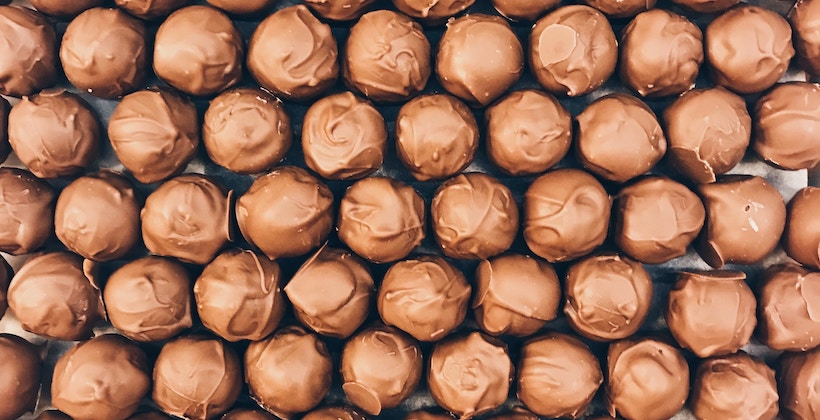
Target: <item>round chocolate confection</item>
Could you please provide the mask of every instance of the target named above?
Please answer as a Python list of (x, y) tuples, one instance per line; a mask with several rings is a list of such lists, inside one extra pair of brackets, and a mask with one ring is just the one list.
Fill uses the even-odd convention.
[(705, 220), (705, 208), (699, 197), (685, 186), (668, 178), (652, 176), (643, 179), (622, 189), (615, 198), (614, 221), (614, 238), (618, 247), (632, 258), (647, 264), (660, 264), (686, 254), (687, 248), (695, 239), (701, 230)]
[(378, 416), (383, 409), (394, 408), (413, 394), (421, 378), (423, 367), (422, 351), (414, 340), (395, 328), (384, 326), (375, 326), (358, 333), (345, 344), (341, 358), (341, 371), (344, 393), (350, 401), (367, 413)]
[(559, 8), (537, 21), (530, 34), (529, 61), (530, 67), (538, 82), (550, 92), (572, 96), (579, 96), (592, 92), (603, 84), (614, 72), (618, 56), (617, 40), (610, 24), (605, 16), (596, 9), (581, 5), (570, 5)]
[(586, 107), (583, 112), (576, 117), (577, 127), (575, 132), (576, 140), (576, 156), (580, 163), (588, 170), (605, 179), (621, 183), (647, 172), (659, 162), (667, 151), (667, 142), (662, 129), (654, 113), (644, 102), (630, 95), (616, 93), (599, 98)]
[(788, 205), (787, 218), (787, 223), (782, 242), (783, 247), (789, 256), (802, 264), (820, 270), (820, 225), (816, 216), (820, 213), (820, 188), (814, 187), (807, 187), (797, 192)]
[(599, 181), (584, 171), (575, 169), (558, 169), (541, 176), (530, 185), (524, 196), (524, 209), (523, 232), (527, 245), (532, 252), (550, 262), (556, 262), (574, 259), (588, 254), (603, 243), (606, 238), (609, 226), (611, 203), (610, 197)]
[(793, 40), (800, 66), (808, 72), (815, 75), (820, 74), (820, 37), (817, 32), (816, 28), (820, 19), (820, 2), (812, 0), (798, 0), (787, 16), (787, 18), (794, 32)]
[(110, 323), (125, 336), (136, 341), (160, 341), (170, 339), (192, 325), (191, 308), (191, 279), (184, 266), (170, 259), (152, 256), (148, 256), (133, 261), (121, 267), (110, 276), (105, 285), (103, 297)]
[(8, 138), (11, 146), (22, 163), (35, 175), (42, 178), (53, 178), (78, 174), (90, 165), (99, 155), (101, 126), (90, 106), (77, 95), (62, 90), (42, 91), (31, 97), (25, 97), (11, 109), (8, 119)]
[(473, 113), (464, 103), (454, 97), (444, 94), (430, 94), (413, 99), (400, 108), (395, 125), (396, 147), (398, 157), (411, 174), (419, 181), (425, 181), (446, 178), (460, 172), (472, 163), (479, 141), (479, 130)]
[(249, 40), (247, 63), (250, 72), (261, 85), (288, 99), (305, 100), (318, 96), (335, 84), (339, 76), (338, 47), (329, 25), (321, 22), (302, 4), (278, 10), (260, 23)]
[(42, 363), (38, 349), (27, 341), (15, 335), (0, 333), (0, 369), (4, 373), (0, 379), (0, 395), (5, 396), (0, 404), (0, 418), (7, 419), (16, 419), (25, 413), (33, 411), (37, 402), (40, 386)]
[(3, 192), (0, 196), (0, 239), (0, 251), (15, 255), (20, 255), (32, 252), (41, 247), (48, 239), (53, 229), (55, 197), (55, 193), (48, 183), (36, 177), (29, 172), (21, 169), (0, 167), (0, 188)]
[(476, 292), (472, 302), (476, 322), (481, 329), (492, 335), (504, 334), (521, 337), (533, 334), (556, 317), (561, 297), (561, 288), (558, 277), (551, 265), (540, 260), (519, 254), (506, 254), (489, 260), (482, 261), (476, 269), (474, 281)]
[(514, 367), (505, 344), (499, 340), (485, 336), (478, 332), (473, 332), (468, 335), (449, 339), (436, 344), (430, 356), (429, 368), (427, 374), (427, 382), (430, 393), (440, 406), (462, 418), (469, 418), (497, 408), (506, 401), (514, 373)]
[(411, 17), (420, 19), (429, 24), (437, 24), (443, 22), (457, 14), (462, 12), (474, 4), (476, 0), (442, 0), (433, 2), (426, 0), (393, 0), (393, 3), (399, 11)]
[(95, 8), (86, 11), (72, 21), (66, 29), (60, 48), (60, 59), (67, 78), (77, 88), (99, 97), (114, 98), (130, 93), (141, 87), (146, 77), (150, 52), (147, 49), (147, 37), (145, 24), (119, 9), (111, 8)]
[(664, 110), (663, 118), (669, 145), (669, 162), (677, 171), (697, 183), (706, 183), (715, 182), (718, 175), (726, 173), (736, 166), (742, 159), (750, 142), (752, 121), (743, 98), (721, 87), (707, 89), (699, 89), (686, 92)]
[(220, 420), (276, 420), (277, 418), (271, 414), (263, 410), (251, 409), (234, 409), (223, 416)]
[(10, 284), (8, 292), (8, 304), (22, 325), (24, 330), (52, 339), (71, 341), (87, 339), (93, 335), (92, 328), (105, 318), (105, 311), (99, 287), (96, 282), (97, 271), (94, 264), (76, 255), (65, 252), (52, 252), (40, 254), (30, 259), (17, 271)]
[(585, 412), (603, 381), (603, 376), (599, 362), (584, 343), (572, 336), (556, 333), (551, 333), (527, 342), (522, 349), (518, 367), (517, 396), (527, 407), (539, 415), (554, 418), (577, 418)]
[[(43, 411), (40, 415), (36, 417), (36, 420), (72, 420), (72, 418), (65, 414), (59, 411), (55, 410), (46, 410), (48, 411)], [(133, 416), (128, 418), (129, 420), (133, 420), (135, 417)], [(145, 420), (150, 420), (149, 418)]]
[(295, 315), (300, 322), (313, 331), (323, 335), (338, 338), (347, 338), (360, 327), (367, 317), (375, 292), (374, 281), (364, 261), (346, 250), (323, 247), (299, 268), (283, 290), (293, 306)]
[(784, 353), (779, 360), (779, 366), (777, 372), (777, 380), (780, 399), (781, 411), (783, 418), (791, 420), (802, 419), (810, 419), (820, 413), (820, 349), (806, 352)]
[(324, 18), (332, 20), (343, 21), (354, 20), (360, 17), (376, 0), (306, 0), (303, 2), (316, 13)]
[(56, 16), (62, 18), (69, 18), (77, 15), (91, 8), (102, 6), (105, 0), (77, 0), (68, 2), (63, 0), (30, 0), (30, 4), (40, 12), (49, 15)]
[(617, 19), (620, 18), (628, 18), (636, 15), (642, 12), (652, 9), (656, 5), (656, 0), (583, 0), (584, 3), (599, 10), (611, 18)]
[(439, 341), (461, 324), (465, 320), (471, 292), (471, 288), (463, 274), (455, 267), (441, 257), (426, 255), (396, 263), (386, 272), (378, 292), (377, 307), (382, 320), (387, 324), (398, 327), (420, 341)]
[(217, 7), (229, 13), (243, 15), (263, 12), (275, 6), (276, 0), (205, 0), (212, 6)]
[(14, 274), (13, 270), (6, 260), (6, 259), (0, 256), (0, 318), (1, 320), (8, 307), (7, 294), (9, 284)]
[(77, 179), (63, 189), (57, 201), (55, 211), (55, 231), (58, 238), (68, 249), (84, 257), (96, 261), (109, 261), (124, 257), (140, 240), (139, 204), (135, 197), (135, 192), (130, 182), (124, 176), (112, 171), (104, 170), (98, 173), (87, 175)]
[(514, 85), (520, 77), (524, 67), (523, 49), (519, 40), (505, 19), (497, 16), (482, 14), (470, 14), (448, 22), (447, 27), (439, 43), (439, 48), (436, 60), (436, 71), (438, 78), (444, 89), (472, 105), (487, 106)]
[(313, 103), (305, 114), (302, 127), (302, 149), (306, 165), (325, 179), (346, 180), (363, 178), (377, 171), (382, 165), (386, 151), (388, 133), (384, 119), (377, 109), (367, 101), (359, 98), (349, 91), (325, 97)]
[(140, 182), (146, 184), (154, 183), (165, 179), (181, 171), (193, 157), (199, 142), (200, 132), (196, 108), (190, 100), (168, 90), (162, 89), (152, 89), (135, 92), (124, 97), (111, 114), (108, 127), (108, 136), (117, 158), (133, 175)]
[(492, 4), (499, 13), (509, 19), (517, 21), (534, 21), (547, 11), (556, 7), (560, 2), (560, 0), (492, 0)]
[(245, 353), (245, 376), (251, 397), (261, 406), (278, 417), (289, 418), (295, 414), (310, 410), (318, 405), (330, 389), (333, 370), (333, 361), (324, 343), (315, 335), (307, 332), (299, 327), (292, 326), (279, 329), (273, 336), (263, 341), (252, 342)]
[(226, 412), (236, 401), (242, 389), (242, 368), (239, 359), (232, 349), (220, 340), (196, 336), (189, 336), (176, 339), (165, 344), (162, 348), (156, 360), (153, 373), (154, 384), (151, 398), (161, 410), (172, 416), (195, 420), (204, 420), (216, 417)]
[(44, 88), (54, 85), (57, 79), (57, 50), (58, 42), (54, 28), (45, 16), (31, 9), (17, 6), (0, 6), (0, 58), (0, 94), (18, 97), (32, 94)]
[(741, 0), (672, 0), (673, 3), (687, 10), (698, 13), (714, 13), (721, 12), (739, 3)]
[(101, 419), (122, 420), (127, 418), (137, 410), (141, 401), (151, 389), (151, 367), (144, 352), (136, 345), (122, 336), (111, 334), (99, 336), (74, 346), (58, 359), (55, 365), (51, 386), (51, 403), (58, 409), (76, 419)]
[(428, 411), (420, 410), (416, 410), (408, 413), (404, 420), (453, 420), (453, 417), (451, 415), (435, 413), (432, 413)]
[(8, 118), (11, 106), (7, 100), (0, 95), (0, 163), (3, 163), (8, 157), (12, 150), (8, 138)]
[(116, 5), (133, 15), (145, 19), (157, 19), (167, 16), (175, 10), (184, 6), (190, 2), (190, 0), (115, 0)]
[(569, 151), (572, 135), (572, 120), (570, 114), (555, 97), (545, 92), (528, 89), (510, 93), (485, 111), (486, 131), (486, 151), (489, 158), (497, 167), (507, 174), (515, 176), (531, 175), (543, 172), (557, 164)]
[(707, 216), (704, 228), (695, 246), (702, 259), (715, 268), (719, 268), (728, 263), (752, 265), (762, 260), (773, 251), (779, 242), (786, 223), (786, 205), (778, 190), (761, 177), (755, 176), (729, 176), (716, 183), (699, 185), (698, 190), (706, 209)]
[(820, 343), (820, 319), (817, 315), (820, 301), (820, 273), (812, 271), (791, 263), (770, 266), (763, 274), (758, 295), (758, 337), (762, 343), (775, 350), (804, 351), (817, 347)]
[(263, 256), (247, 250), (229, 250), (222, 253), (206, 266), (195, 283), (193, 289), (199, 316), (204, 326), (226, 340), (234, 342), (242, 340), (260, 340), (271, 334), (276, 328), (283, 317), (287, 306), (281, 287), (283, 281), (279, 265)]
[(743, 352), (706, 360), (699, 365), (692, 387), (692, 398), (690, 404), (695, 418), (706, 420), (722, 420), (726, 419), (749, 420), (772, 420), (778, 415), (778, 396), (774, 371), (762, 361)]
[(328, 419), (337, 420), (367, 420), (364, 416), (357, 412), (352, 408), (341, 406), (330, 406), (313, 410), (302, 417), (302, 420), (330, 420)]
[(412, 187), (396, 180), (380, 177), (372, 177), (358, 181), (347, 189), (339, 207), (338, 230), (339, 237), (351, 250), (368, 260), (381, 263), (395, 261), (406, 257), (425, 237), (426, 222), (424, 200)]
[(748, 344), (756, 326), (756, 309), (757, 305), (754, 294), (745, 281), (747, 275), (738, 271), (713, 271), (709, 272), (683, 272), (678, 275), (677, 282), (670, 292), (665, 317), (670, 331), (676, 340), (682, 347), (690, 350), (701, 358), (731, 354)]
[(430, 44), (420, 25), (406, 16), (389, 10), (379, 10), (364, 14), (350, 30), (342, 63), (342, 71), (346, 84), (363, 94), (371, 100), (383, 102), (401, 102), (420, 93), (425, 87), (431, 73), (431, 51)]
[[(705, 33), (705, 42), (707, 58), (710, 64), (710, 75), (714, 82), (742, 94), (756, 93), (768, 89), (786, 72), (791, 58), (796, 54), (792, 44), (792, 31), (786, 19), (774, 12), (757, 6), (743, 5), (729, 10), (712, 21), (707, 27)], [(754, 44), (757, 48), (748, 48)]]
[(764, 96), (759, 99), (755, 107), (753, 150), (766, 161), (778, 167), (790, 170), (811, 169), (820, 164), (820, 141), (815, 133), (820, 132), (820, 117), (816, 112), (820, 105), (820, 86), (813, 83), (793, 82), (778, 85)]
[(620, 75), (622, 82), (644, 97), (656, 97), (680, 94), (693, 88), (701, 65), (704, 61), (703, 34), (696, 25), (683, 16), (661, 9), (654, 9), (638, 14), (627, 26), (621, 35)]

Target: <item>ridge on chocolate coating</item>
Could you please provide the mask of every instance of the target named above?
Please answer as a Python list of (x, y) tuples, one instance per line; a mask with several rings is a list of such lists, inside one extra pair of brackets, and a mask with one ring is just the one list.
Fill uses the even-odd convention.
[(817, 136), (820, 131), (820, 115), (816, 112), (820, 105), (820, 88), (817, 84), (804, 82), (792, 82), (775, 85), (772, 90), (758, 100), (754, 110), (754, 133), (752, 147), (761, 158), (777, 167), (790, 170), (812, 169), (820, 164), (820, 141)]
[(788, 21), (791, 25), (793, 32), (793, 41), (796, 51), (798, 64), (805, 70), (810, 73), (815, 75), (820, 74), (820, 33), (818, 30), (820, 23), (820, 2), (813, 0), (798, 0), (787, 16)]
[(11, 106), (7, 100), (0, 95), (0, 163), (5, 162), (12, 150), (8, 138), (8, 118)]
[(787, 222), (782, 241), (783, 248), (789, 256), (802, 264), (815, 269), (820, 269), (820, 224), (817, 217), (820, 212), (820, 187), (806, 187), (797, 192), (787, 206)]
[(0, 418), (13, 420), (28, 412), (34, 412), (41, 386), (41, 377), (42, 363), (39, 350), (32, 344), (18, 336), (4, 333), (0, 333), (0, 369), (4, 373), (0, 379), (0, 395), (5, 396), (0, 403)]
[(741, 2), (738, 0), (672, 0), (673, 3), (687, 10), (697, 13), (714, 13), (721, 12)]
[(345, 21), (354, 20), (358, 18), (369, 9), (371, 4), (377, 0), (306, 0), (303, 2), (316, 13), (326, 19), (341, 21)]
[(778, 360), (777, 381), (780, 400), (781, 416), (787, 420), (807, 420), (815, 418), (820, 414), (820, 350), (813, 350), (805, 352), (784, 353)]
[(302, 420), (366, 420), (366, 417), (357, 412), (352, 408), (344, 406), (327, 406), (310, 411), (302, 417)]
[(206, 0), (208, 4), (221, 9), (228, 13), (243, 15), (252, 14), (266, 11), (274, 6), (278, 2), (275, 0)]
[(615, 19), (631, 17), (652, 9), (656, 5), (656, 0), (583, 0), (584, 3), (599, 10), (610, 18)]
[(2, 319), (8, 307), (7, 295), (9, 284), (14, 275), (14, 271), (3, 256), (0, 254), (0, 319)]
[(774, 371), (762, 361), (743, 352), (711, 359), (701, 362), (697, 369), (696, 376), (692, 385), (692, 398), (690, 402), (694, 416), (701, 420), (772, 420), (778, 415), (778, 394), (776, 386)]
[(221, 420), (275, 420), (278, 418), (263, 410), (259, 409), (234, 409), (221, 417)]
[(432, 25), (440, 23), (462, 12), (474, 4), (476, 0), (393, 0), (393, 3), (398, 10), (411, 17), (423, 20), (426, 23)]
[(175, 10), (180, 8), (190, 3), (190, 0), (115, 0), (116, 5), (137, 17), (150, 20), (158, 19), (169, 15)]
[(58, 42), (53, 25), (40, 13), (31, 9), (18, 6), (0, 6), (0, 95), (7, 95), (15, 97), (30, 95), (44, 88), (54, 85), (57, 80), (57, 54)]
[(49, 184), (25, 170), (14, 168), (2, 167), (0, 171), (0, 202), (0, 251), (15, 255), (20, 255), (32, 252), (39, 248), (47, 241), (53, 230), (54, 222), (54, 210), (56, 194)]
[(774, 350), (805, 351), (817, 347), (820, 343), (820, 273), (812, 271), (792, 263), (785, 263), (769, 267), (763, 274), (758, 292), (758, 337), (760, 341)]
[(70, 1), (60, 0), (29, 0), (29, 3), (38, 11), (45, 14), (55, 16), (59, 18), (70, 18), (92, 8), (102, 6), (105, 0), (74, 0)]
[(534, 21), (544, 13), (549, 10), (555, 8), (560, 2), (560, 0), (492, 0), (492, 4), (498, 13), (513, 21)]

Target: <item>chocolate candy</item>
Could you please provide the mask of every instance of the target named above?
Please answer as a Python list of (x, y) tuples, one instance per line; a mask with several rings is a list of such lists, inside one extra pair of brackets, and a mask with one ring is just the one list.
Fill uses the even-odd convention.
[(798, 0), (790, 11), (787, 17), (793, 31), (793, 41), (797, 56), (797, 60), (801, 67), (811, 74), (820, 74), (820, 39), (816, 34), (816, 27), (820, 14), (820, 2), (812, 0)]
[(561, 2), (554, 0), (492, 0), (492, 4), (499, 13), (509, 19), (514, 20), (534, 21), (544, 13), (549, 10), (556, 7)]
[(759, 99), (755, 107), (754, 137), (752, 146), (756, 153), (766, 161), (778, 167), (791, 170), (811, 169), (820, 164), (820, 145), (814, 133), (820, 130), (820, 117), (816, 112), (820, 104), (820, 88), (817, 84), (802, 82), (792, 82), (778, 85), (764, 96)]
[(0, 333), (0, 369), (3, 373), (3, 379), (0, 383), (0, 394), (5, 396), (0, 403), (0, 418), (7, 419), (16, 419), (25, 413), (34, 411), (40, 388), (40, 380), (42, 364), (38, 349), (30, 343), (15, 335)]
[(276, 0), (207, 0), (207, 3), (212, 6), (217, 7), (229, 13), (243, 15), (256, 13), (265, 11), (271, 8), (276, 2)]
[(416, 18), (421, 19), (430, 24), (436, 24), (442, 22), (472, 6), (475, 0), (443, 0), (434, 2), (414, 0), (393, 0), (393, 4), (402, 12), (407, 15)]
[(672, 0), (673, 3), (686, 9), (698, 13), (712, 13), (721, 12), (739, 3), (741, 0)]
[(68, 2), (61, 0), (30, 0), (31, 5), (35, 7), (40, 12), (49, 15), (65, 18), (75, 16), (89, 9), (100, 6), (104, 3), (104, 0), (77, 0)]
[(37, 178), (27, 171), (14, 168), (0, 168), (0, 188), (4, 193), (0, 195), (0, 242), (0, 251), (15, 255), (27, 254), (41, 247), (48, 239), (53, 229), (55, 196), (54, 190), (44, 181)]
[(168, 15), (175, 10), (184, 6), (190, 2), (190, 0), (115, 0), (116, 5), (135, 16), (145, 19), (157, 19)]
[(584, 3), (597, 9), (609, 16), (611, 18), (624, 18), (631, 17), (655, 7), (656, 0), (584, 0)]
[(820, 268), (820, 226), (816, 217), (820, 209), (820, 188), (814, 187), (807, 187), (797, 192), (788, 205), (787, 223), (782, 242), (783, 247), (788, 255), (802, 264), (816, 269)]
[(276, 420), (276, 417), (261, 409), (256, 410), (252, 409), (234, 409), (223, 416), (220, 420)]
[(743, 352), (703, 361), (698, 367), (692, 388), (692, 399), (690, 403), (694, 415), (699, 419), (707, 420), (728, 419), (748, 419), (773, 420), (778, 413), (778, 397), (774, 372), (762, 361), (752, 357)]
[(330, 406), (313, 410), (305, 415), (301, 420), (326, 420), (330, 419), (337, 420), (367, 420), (364, 416), (360, 414), (353, 408), (341, 406)]
[(0, 6), (0, 62), (0, 94), (18, 97), (32, 94), (42, 89), (53, 85), (57, 79), (57, 48), (58, 42), (54, 28), (43, 15), (31, 9), (18, 6)]
[(359, 18), (369, 7), (376, 0), (306, 0), (303, 2), (316, 13), (327, 19), (342, 21), (353, 20)]
[(14, 274), (13, 270), (8, 263), (4, 257), (0, 256), (0, 319), (2, 319), (5, 312), (8, 307), (7, 295), (9, 284)]
[(820, 319), (817, 315), (817, 305), (820, 300), (820, 273), (808, 270), (792, 263), (786, 263), (769, 267), (763, 274), (758, 295), (759, 302), (758, 306), (759, 340), (774, 350), (804, 351), (817, 347), (820, 343)]
[(780, 399), (781, 416), (785, 419), (791, 420), (810, 419), (820, 412), (820, 395), (818, 395), (818, 383), (820, 383), (820, 349), (806, 352), (792, 353), (784, 353), (780, 358), (777, 373), (777, 380)]
[(8, 157), (12, 150), (8, 138), (8, 118), (11, 106), (5, 98), (0, 97), (0, 163), (3, 163)]

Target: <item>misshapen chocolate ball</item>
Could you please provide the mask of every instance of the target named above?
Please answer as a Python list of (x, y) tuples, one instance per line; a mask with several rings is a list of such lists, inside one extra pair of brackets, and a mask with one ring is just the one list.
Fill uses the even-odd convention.
[(28, 412), (33, 412), (37, 401), (40, 388), (42, 364), (38, 349), (34, 345), (15, 335), (0, 333), (0, 369), (4, 373), (0, 379), (0, 394), (5, 396), (0, 404), (0, 418), (7, 419), (15, 419)]
[(49, 184), (24, 170), (13, 168), (0, 168), (0, 189), (3, 193), (0, 197), (0, 251), (15, 255), (27, 254), (41, 247), (48, 239), (53, 229), (55, 198), (55, 192)]
[(516, 20), (533, 21), (549, 10), (556, 7), (560, 2), (560, 0), (492, 0), (493, 7), (502, 15), (512, 20)]
[(0, 6), (0, 94), (18, 97), (32, 94), (42, 89), (53, 85), (57, 80), (57, 48), (58, 42), (54, 28), (43, 15), (33, 10), (18, 6)]
[(116, 5), (135, 16), (145, 19), (156, 19), (164, 17), (176, 10), (188, 4), (191, 0), (115, 0)]
[(778, 362), (777, 377), (778, 389), (780, 398), (781, 414), (783, 418), (791, 420), (810, 419), (820, 412), (820, 372), (820, 350), (812, 350), (807, 352), (783, 353)]
[(758, 294), (758, 337), (762, 343), (775, 350), (804, 351), (817, 347), (820, 343), (820, 277), (820, 273), (812, 271), (791, 263), (786, 263), (770, 267), (763, 273)]
[(427, 0), (393, 0), (393, 4), (403, 13), (407, 15), (424, 21), (429, 24), (436, 24), (444, 21), (469, 8), (476, 0), (440, 0), (432, 2)]
[(89, 9), (100, 6), (104, 3), (104, 0), (76, 0), (72, 1), (54, 0), (30, 0), (31, 5), (35, 7), (40, 12), (45, 14), (63, 18), (68, 18), (79, 14)]
[(793, 31), (793, 42), (796, 50), (798, 62), (803, 69), (812, 74), (820, 74), (820, 33), (818, 33), (817, 28), (820, 23), (820, 2), (813, 0), (801, 0), (796, 2), (787, 17)]
[(787, 214), (787, 223), (782, 242), (783, 247), (788, 255), (802, 264), (816, 269), (820, 269), (820, 225), (816, 216), (820, 213), (820, 188), (814, 187), (807, 187), (797, 192), (788, 205)]
[(276, 4), (276, 0), (207, 0), (207, 3), (212, 6), (217, 7), (229, 13), (243, 15), (252, 14), (268, 10)]
[(599, 10), (611, 18), (626, 18), (631, 17), (655, 7), (656, 0), (584, 0), (584, 3)]
[(820, 105), (820, 86), (813, 83), (793, 82), (778, 85), (764, 96), (759, 99), (755, 107), (754, 132), (752, 147), (758, 155), (766, 161), (780, 168), (791, 170), (812, 169), (820, 164), (820, 141), (817, 134), (820, 133), (820, 116), (816, 111)]
[(706, 360), (699, 365), (692, 387), (692, 398), (690, 404), (696, 418), (706, 420), (730, 419), (745, 420), (773, 420), (778, 413), (778, 397), (774, 372), (762, 361), (743, 352)]
[(352, 408), (344, 406), (330, 406), (326, 407), (320, 408), (311, 411), (304, 416), (301, 420), (327, 420), (331, 419), (336, 420), (366, 420), (365, 417)]
[(369, 7), (376, 0), (305, 0), (305, 4), (313, 10), (317, 14), (327, 19), (342, 21), (354, 20), (360, 17)]

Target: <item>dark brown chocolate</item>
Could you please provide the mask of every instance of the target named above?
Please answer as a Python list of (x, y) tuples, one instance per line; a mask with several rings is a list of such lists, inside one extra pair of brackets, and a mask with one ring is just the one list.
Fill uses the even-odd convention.
[(797, 192), (788, 205), (787, 212), (787, 223), (782, 242), (783, 248), (789, 256), (802, 264), (820, 270), (820, 222), (817, 217), (820, 212), (820, 188), (814, 187), (807, 187)]
[(8, 307), (7, 293), (10, 282), (14, 274), (13, 270), (4, 257), (0, 256), (0, 319), (2, 319)]
[(263, 410), (259, 409), (234, 409), (223, 416), (220, 420), (276, 420), (277, 418), (271, 414)]
[(791, 170), (812, 169), (820, 164), (820, 141), (814, 133), (820, 131), (820, 116), (816, 111), (820, 106), (820, 88), (817, 84), (804, 82), (791, 82), (777, 85), (757, 102), (754, 112), (754, 134), (752, 146), (756, 153), (766, 161), (780, 168)]
[[(46, 410), (41, 413), (36, 418), (36, 420), (72, 420), (72, 418), (65, 414), (59, 411), (55, 410)], [(132, 416), (127, 419), (132, 420), (136, 417)], [(144, 419), (147, 420), (152, 420), (150, 419)]]
[(516, 21), (533, 21), (537, 19), (543, 14), (549, 10), (555, 8), (560, 2), (560, 0), (492, 0), (492, 4), (499, 13), (509, 19)]
[(656, 4), (656, 0), (583, 0), (584, 3), (599, 10), (611, 18), (615, 19), (622, 18), (628, 18), (653, 8)]
[(301, 420), (366, 420), (366, 417), (365, 417), (352, 408), (344, 406), (329, 406), (326, 407), (315, 409), (305, 415)]
[(793, 31), (793, 42), (796, 50), (798, 63), (805, 70), (810, 73), (815, 75), (820, 74), (820, 38), (817, 33), (817, 26), (820, 21), (820, 2), (813, 0), (798, 0), (790, 11), (787, 17)]
[(7, 419), (15, 419), (28, 412), (33, 412), (38, 398), (41, 380), (42, 363), (38, 349), (27, 341), (15, 335), (0, 333), (0, 369), (3, 373), (3, 378), (0, 382), (0, 395), (6, 396), (0, 402), (0, 418)]
[(770, 267), (763, 273), (758, 294), (758, 337), (762, 343), (775, 350), (804, 351), (817, 347), (820, 343), (820, 272), (810, 271), (791, 262)]
[(778, 394), (775, 381), (774, 371), (762, 361), (743, 352), (715, 358), (704, 361), (699, 365), (692, 386), (692, 397), (690, 404), (695, 418), (706, 420), (741, 419), (748, 420), (772, 420), (778, 415)]
[(76, 0), (72, 1), (56, 0), (30, 0), (30, 4), (40, 12), (45, 14), (63, 18), (69, 18), (77, 15), (91, 8), (102, 6), (105, 0)]
[(146, 412), (138, 413), (131, 416), (126, 420), (173, 420), (169, 416), (157, 411), (148, 411)]
[(12, 150), (8, 138), (8, 119), (11, 106), (7, 100), (4, 97), (0, 96), (0, 163), (5, 162)]
[(15, 168), (0, 168), (0, 188), (3, 192), (0, 196), (0, 251), (15, 255), (27, 254), (38, 249), (47, 241), (53, 230), (54, 220), (55, 192), (49, 184), (42, 180), (37, 178), (28, 171)]
[(820, 349), (806, 352), (784, 353), (779, 360), (777, 372), (777, 381), (780, 400), (781, 416), (787, 420), (802, 420), (814, 418), (820, 411)]
[(276, 0), (207, 0), (207, 3), (212, 6), (217, 7), (231, 14), (245, 15), (258, 13), (267, 11), (277, 3)]
[(376, 0), (306, 0), (303, 2), (316, 13), (324, 18), (334, 20), (343, 21), (354, 20), (360, 17), (363, 13), (369, 9), (371, 4)]
[(420, 19), (430, 24), (437, 24), (443, 22), (467, 9), (475, 3), (475, 0), (439, 0), (435, 1), (423, 0), (393, 0), (393, 3), (399, 11), (414, 18)]
[(145, 19), (158, 19), (167, 16), (176, 10), (191, 2), (189, 0), (115, 0), (116, 5), (135, 16)]
[(44, 88), (54, 85), (57, 80), (58, 55), (57, 51), (58, 43), (54, 28), (43, 15), (31, 9), (20, 6), (0, 6), (0, 94), (18, 97), (32, 94)]

